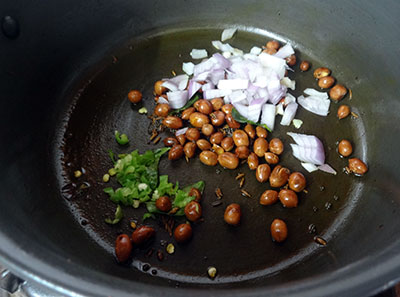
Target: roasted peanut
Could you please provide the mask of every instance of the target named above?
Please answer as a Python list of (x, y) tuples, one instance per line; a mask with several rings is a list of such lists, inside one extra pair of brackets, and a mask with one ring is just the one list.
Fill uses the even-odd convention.
[(204, 124), (201, 129), (202, 129), (202, 133), (206, 136), (210, 136), (214, 131), (214, 129), (213, 125), (209, 124)]
[(298, 172), (293, 172), (289, 177), (288, 181), (289, 187), (292, 190), (299, 193), (300, 192), (304, 190), (306, 186), (306, 179), (302, 173)]
[(166, 147), (171, 147), (177, 144), (179, 144), (178, 140), (176, 138), (172, 137), (168, 137), (164, 139), (163, 142)]
[(257, 155), (253, 152), (251, 152), (248, 157), (247, 160), (248, 165), (250, 170), (254, 170), (257, 169), (257, 168), (259, 164), (259, 160)]
[(195, 112), (195, 108), (194, 107), (190, 107), (186, 109), (182, 112), (181, 117), (182, 120), (189, 120), (191, 114)]
[(293, 54), (291, 55), (285, 59), (288, 66), (294, 66), (296, 64), (297, 60), (296, 56)]
[(275, 219), (272, 223), (270, 229), (271, 235), (274, 241), (278, 242), (282, 242), (287, 238), (288, 232), (287, 226), (285, 222), (284, 221), (279, 219)]
[(157, 104), (154, 110), (155, 115), (162, 117), (166, 117), (170, 111), (170, 106), (168, 104), (162, 103), (164, 104)]
[(170, 198), (166, 196), (162, 196), (157, 199), (155, 204), (157, 209), (163, 212), (167, 212), (172, 209), (172, 204)]
[(189, 192), (188, 195), (192, 197), (195, 197), (195, 200), (194, 201), (200, 202), (202, 197), (201, 191), (196, 188), (192, 188)]
[(339, 106), (337, 113), (338, 118), (341, 119), (345, 118), (350, 114), (350, 110), (349, 106), (345, 105), (340, 105), (342, 106)]
[(330, 89), (329, 93), (329, 97), (333, 100), (338, 101), (342, 99), (347, 93), (347, 88), (342, 85), (338, 84), (336, 85)]
[(210, 137), (210, 142), (213, 144), (220, 144), (222, 141), (224, 137), (224, 134), (221, 132), (217, 132), (213, 133)]
[(223, 125), (225, 122), (225, 114), (221, 111), (216, 111), (210, 114), (210, 116), (212, 125), (214, 125), (216, 127)]
[(323, 89), (327, 89), (333, 86), (335, 82), (335, 79), (331, 76), (325, 76), (327, 77), (323, 77), (318, 80), (318, 86)]
[(196, 148), (197, 147), (196, 143), (192, 142), (187, 142), (184, 146), (184, 148), (183, 148), (185, 156), (189, 158), (193, 158), (195, 156)]
[(239, 123), (233, 118), (232, 114), (226, 114), (225, 116), (225, 120), (229, 127), (233, 129), (237, 129), (240, 128), (240, 123)]
[(259, 164), (256, 170), (256, 179), (260, 182), (262, 183), (267, 181), (271, 173), (271, 170), (269, 165), (267, 164)]
[(167, 127), (171, 129), (178, 129), (182, 127), (183, 125), (182, 121), (179, 117), (173, 116), (168, 116), (163, 120), (163, 124)]
[(241, 130), (238, 129), (233, 132), (233, 140), (236, 146), (249, 146), (249, 139), (247, 134), (245, 131)]
[(196, 128), (188, 128), (188, 129), (185, 134), (187, 140), (188, 139), (190, 141), (197, 141), (200, 137), (200, 133), (198, 129)]
[(215, 153), (207, 150), (200, 152), (200, 161), (204, 164), (210, 166), (215, 166), (218, 162), (218, 155)]
[(313, 76), (314, 74), (314, 78), (319, 79), (330, 75), (331, 72), (330, 69), (323, 67), (319, 67), (321, 68), (318, 68), (314, 71)]
[(221, 166), (225, 168), (231, 169), (235, 169), (237, 168), (239, 164), (239, 160), (237, 156), (235, 154), (228, 152), (224, 152), (218, 156), (218, 161)]
[(298, 203), (298, 200), (297, 195), (294, 191), (287, 189), (281, 189), (278, 195), (279, 197), (279, 199), (283, 206), (287, 208), (292, 208), (297, 207)]
[(225, 114), (231, 114), (233, 107), (233, 105), (231, 104), (226, 104), (222, 106), (221, 109)]
[(186, 141), (186, 136), (183, 134), (181, 134), (177, 136), (176, 137), (180, 145), (181, 143), (182, 147), (185, 143)]
[(268, 150), (268, 143), (266, 139), (264, 138), (259, 137), (254, 141), (253, 150), (255, 154), (259, 157), (263, 157)]
[(237, 148), (236, 146), (235, 152), (236, 156), (240, 159), (247, 159), (250, 153), (250, 151), (248, 147), (249, 146), (238, 146)]
[(197, 101), (196, 101), (194, 105), (194, 106), (198, 112), (202, 113), (207, 115), (213, 112), (213, 107), (210, 101), (209, 100), (201, 99)]
[(275, 40), (270, 40), (272, 41), (268, 41), (266, 44), (266, 48), (269, 49), (273, 49), (278, 50), (280, 48), (280, 44), (279, 41)]
[(257, 126), (256, 129), (256, 133), (257, 137), (266, 138), (268, 134), (267, 130), (264, 128), (260, 126)]
[(266, 152), (264, 156), (267, 163), (271, 165), (274, 165), (279, 163), (279, 157), (275, 154), (271, 152)]
[(264, 191), (260, 197), (259, 202), (262, 205), (270, 205), (275, 204), (278, 200), (278, 192), (274, 190), (266, 190), (265, 193)]
[(307, 61), (302, 61), (299, 67), (301, 71), (304, 71), (302, 72), (308, 71), (310, 67), (310, 63)]
[(228, 205), (226, 209), (224, 214), (224, 218), (225, 222), (231, 225), (236, 226), (240, 223), (241, 217), (241, 209), (239, 204), (233, 203), (229, 205)]
[(202, 214), (202, 210), (201, 206), (198, 202), (194, 201), (191, 201), (186, 205), (184, 210), (186, 218), (190, 221), (194, 222), (201, 218)]
[(226, 151), (231, 151), (233, 149), (234, 145), (234, 143), (233, 138), (228, 136), (229, 137), (225, 137), (221, 142), (221, 147)]
[(284, 146), (281, 140), (277, 138), (273, 138), (269, 143), (269, 151), (277, 155), (280, 155), (283, 151), (284, 150)]
[(140, 102), (141, 100), (142, 102), (142, 93), (139, 91), (137, 90), (133, 90), (128, 93), (128, 98), (130, 102), (135, 103), (135, 104)]
[(343, 156), (343, 157), (347, 157), (351, 155), (353, 151), (353, 149), (350, 141), (344, 139), (340, 141), (338, 145), (338, 150), (339, 154)]
[(115, 242), (115, 254), (118, 261), (118, 262), (122, 263), (128, 260), (131, 254), (132, 248), (132, 244), (130, 239), (128, 235), (124, 234), (120, 234), (117, 238)]
[(196, 144), (199, 149), (203, 151), (208, 150), (212, 149), (211, 148), (211, 144), (205, 139), (199, 139), (196, 143)]
[(154, 92), (159, 96), (166, 92), (166, 88), (161, 85), (165, 82), (161, 80), (158, 81), (156, 81), (156, 83), (154, 85)]
[(146, 226), (142, 226), (138, 228), (132, 233), (131, 239), (132, 237), (132, 242), (136, 245), (140, 245), (144, 243), (154, 236), (155, 235), (155, 231), (152, 227)]
[(357, 158), (351, 158), (353, 159), (349, 159), (349, 165), (348, 165), (351, 171), (356, 175), (360, 176), (364, 174), (368, 171), (368, 167), (367, 166), (364, 162)]
[(212, 105), (214, 110), (220, 110), (224, 104), (224, 100), (221, 98), (215, 98), (210, 101)]
[(176, 145), (175, 145), (169, 150), (168, 157), (169, 160), (177, 160), (183, 156), (183, 146), (179, 144), (178, 144)]
[(185, 223), (177, 226), (174, 231), (174, 236), (175, 240), (179, 243), (182, 243), (188, 241), (192, 236), (192, 228), (189, 223)]
[(197, 128), (202, 128), (203, 125), (209, 123), (209, 117), (203, 113), (195, 112), (191, 114), (189, 118), (191, 125)]
[(256, 135), (255, 129), (254, 128), (251, 124), (247, 124), (244, 129), (244, 130), (248, 135), (251, 139), (254, 139)]
[(290, 173), (289, 169), (286, 168), (281, 166), (282, 165), (277, 165), (272, 171), (269, 179), (271, 187), (277, 188), (281, 187), (287, 183)]

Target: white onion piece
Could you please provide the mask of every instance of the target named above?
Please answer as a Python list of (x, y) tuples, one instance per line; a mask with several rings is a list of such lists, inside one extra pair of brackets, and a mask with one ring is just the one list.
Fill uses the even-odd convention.
[(232, 55), (230, 52), (226, 51), (225, 51), (222, 53), (223, 57), (227, 58), (227, 59), (231, 57)]
[(174, 109), (178, 109), (184, 106), (187, 102), (189, 98), (188, 97), (188, 92), (186, 89), (185, 91), (181, 91), (167, 92), (167, 95), (170, 107)]
[(281, 84), (293, 90), (295, 90), (295, 88), (296, 82), (293, 80), (291, 80), (287, 77), (285, 77), (281, 79)]
[(194, 94), (202, 88), (202, 85), (199, 83), (193, 80), (191, 80), (189, 81), (188, 90), (188, 97), (189, 99), (192, 98)]
[(215, 70), (211, 71), (208, 77), (214, 85), (220, 84), (218, 83), (225, 78), (225, 71), (222, 69), (217, 69), (219, 70)]
[(324, 172), (329, 173), (335, 175), (337, 174), (336, 170), (335, 170), (328, 164), (322, 164), (324, 165), (318, 166), (318, 169)]
[(228, 95), (232, 93), (232, 91), (227, 89), (222, 90), (220, 89), (213, 89), (209, 90), (203, 91), (203, 98), (208, 100), (220, 97), (223, 97)]
[(194, 66), (193, 74), (196, 76), (202, 73), (211, 71), (213, 68), (215, 64), (215, 60), (211, 58), (209, 59), (207, 59)]
[(258, 87), (263, 88), (267, 87), (267, 86), (269, 82), (268, 77), (264, 75), (258, 75), (255, 79), (254, 83), (253, 84)]
[(194, 76), (192, 79), (196, 81), (203, 81), (207, 80), (208, 77), (210, 73), (210, 71), (205, 71), (207, 72), (204, 72)]
[(282, 118), (280, 124), (284, 126), (289, 126), (292, 121), (294, 118), (295, 117), (298, 106), (298, 104), (294, 102), (293, 102), (289, 104), (288, 104), (285, 110)]
[(231, 61), (226, 58), (222, 55), (218, 53), (216, 53), (212, 56), (214, 60), (215, 58), (216, 63), (218, 64), (224, 69), (228, 68), (232, 65)]
[(207, 51), (204, 49), (192, 49), (192, 52), (191, 50), (190, 54), (193, 59), (202, 59), (207, 57), (208, 55)]
[(188, 127), (184, 127), (186, 128), (182, 128), (178, 130), (175, 132), (175, 136), (179, 136), (185, 134), (188, 129)]
[(246, 53), (248, 54), (244, 54), (243, 57), (245, 60), (249, 60), (252, 61), (257, 62), (258, 57), (257, 56), (257, 55)]
[(186, 77), (181, 80), (178, 85), (178, 89), (182, 91), (185, 90), (188, 84), (188, 79), (190, 78), (186, 75), (185, 75)]
[(192, 75), (194, 72), (194, 67), (195, 65), (191, 62), (186, 62), (188, 63), (183, 63), (182, 66), (182, 70), (188, 75)]
[(318, 170), (318, 167), (315, 165), (311, 163), (307, 163), (301, 162), (301, 164), (309, 173), (310, 171), (310, 173)]
[(286, 95), (284, 101), (284, 105), (287, 105), (293, 102), (296, 102), (296, 98), (291, 94), (290, 93), (286, 93)]
[(256, 99), (255, 101), (254, 99), (248, 107), (248, 114), (247, 119), (254, 122), (258, 122), (261, 112), (263, 104), (264, 106), (265, 100), (261, 99)]
[(173, 83), (169, 80), (167, 80), (163, 82), (162, 85), (164, 87), (170, 90), (171, 91), (178, 91), (178, 86), (174, 83)]
[(232, 90), (247, 89), (247, 88), (249, 84), (249, 80), (245, 79), (221, 79), (220, 81), (219, 79), (218, 86), (217, 84), (218, 89), (227, 89)]
[(221, 41), (223, 42), (229, 39), (231, 39), (236, 32), (237, 30), (237, 28), (230, 28), (223, 30), (223, 31), (221, 35)]
[(244, 52), (242, 50), (235, 48), (233, 48), (232, 54), (235, 56), (243, 56)]
[(330, 100), (328, 99), (322, 99), (321, 97), (313, 96), (305, 97), (301, 95), (297, 99), (298, 102), (302, 107), (311, 112), (321, 116), (327, 116), (329, 112)]
[(261, 123), (266, 125), (271, 131), (274, 130), (275, 118), (276, 114), (275, 112), (276, 108), (275, 105), (271, 104), (264, 104), (262, 107)]
[(247, 97), (246, 93), (240, 90), (236, 91), (234, 91), (228, 96), (226, 97), (229, 97), (231, 103), (237, 103), (247, 98)]
[(220, 41), (212, 41), (212, 45), (217, 49), (223, 52), (228, 52), (233, 53), (233, 49), (234, 49), (232, 46), (227, 43), (225, 44)]
[(255, 46), (251, 48), (250, 53), (250, 54), (257, 55), (258, 55), (262, 52), (262, 48)]
[(257, 92), (255, 93), (257, 94), (259, 98), (265, 99), (265, 101), (267, 101), (269, 97), (269, 94), (267, 89), (265, 88), (258, 88)]
[(327, 92), (320, 92), (314, 89), (310, 88), (306, 88), (303, 92), (307, 95), (311, 96), (315, 96), (320, 97), (323, 99), (328, 99), (328, 95)]
[(294, 156), (303, 162), (316, 164), (317, 165), (323, 165), (325, 160), (325, 155), (323, 145), (322, 143), (316, 136), (289, 132), (288, 131), (287, 135), (291, 136), (296, 143), (297, 144), (291, 144)]
[(298, 129), (302, 126), (303, 122), (302, 120), (298, 119), (293, 119), (292, 122), (295, 128)]
[(212, 82), (208, 82), (202, 86), (202, 91), (210, 90), (215, 89), (215, 86)]
[(161, 96), (159, 96), (157, 102), (157, 104), (169, 104), (169, 101), (165, 98)]
[(274, 56), (280, 58), (284, 59), (295, 53), (294, 49), (292, 48), (291, 44), (287, 43), (289, 44), (287, 44), (279, 49), (278, 52), (274, 54)]
[(181, 75), (176, 76), (169, 79), (169, 81), (177, 85), (177, 86), (183, 81), (187, 81), (189, 78), (189, 76), (185, 74), (181, 74)]
[(261, 65), (265, 67), (274, 70), (278, 75), (280, 80), (284, 77), (284, 76), (286, 68), (285, 69), (286, 62), (285, 60), (268, 54), (266, 53), (262, 53), (258, 56), (258, 60)]
[(248, 112), (249, 114), (248, 106), (241, 104), (237, 103), (233, 103), (233, 105), (235, 108), (239, 113), (241, 115), (246, 118), (248, 118)]

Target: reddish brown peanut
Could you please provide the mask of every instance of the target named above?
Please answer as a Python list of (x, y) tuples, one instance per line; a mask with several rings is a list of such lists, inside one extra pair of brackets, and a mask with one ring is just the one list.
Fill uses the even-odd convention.
[(257, 137), (266, 138), (268, 134), (267, 130), (264, 128), (260, 126), (257, 126), (256, 129), (256, 133)]
[(152, 238), (155, 234), (155, 230), (151, 227), (147, 226), (142, 226), (138, 228), (132, 233), (132, 242), (136, 245), (140, 245), (146, 242)]
[(172, 206), (171, 200), (166, 196), (162, 196), (157, 199), (155, 204), (157, 209), (163, 212), (169, 212), (167, 211), (171, 210)]
[(238, 129), (233, 132), (233, 140), (236, 146), (248, 146), (249, 144), (249, 139), (247, 134), (245, 131)]
[(210, 101), (212, 105), (214, 110), (220, 110), (224, 104), (224, 100), (221, 98), (215, 98)]
[(186, 205), (184, 210), (186, 218), (190, 221), (194, 222), (201, 218), (202, 214), (202, 210), (201, 206), (198, 202), (194, 201), (191, 201)]
[(273, 138), (269, 143), (269, 151), (277, 155), (280, 155), (283, 151), (284, 150), (284, 146), (281, 140), (277, 138)]
[(224, 137), (224, 134), (221, 132), (217, 132), (213, 133), (210, 137), (210, 142), (213, 144), (220, 144), (222, 141)]
[(307, 61), (302, 61), (299, 67), (302, 72), (308, 71), (310, 67), (310, 63)]
[(181, 134), (177, 136), (176, 137), (180, 145), (181, 143), (182, 147), (185, 143), (186, 141), (186, 136), (183, 134)]
[(256, 170), (256, 179), (260, 182), (262, 183), (267, 181), (271, 173), (271, 170), (269, 165), (267, 164), (259, 164)]
[(200, 152), (200, 161), (204, 164), (209, 166), (213, 166), (217, 165), (218, 161), (218, 155), (215, 153), (207, 150)]
[(293, 54), (291, 55), (285, 59), (288, 66), (294, 66), (296, 64), (297, 60), (296, 56)]
[(280, 44), (279, 41), (275, 40), (270, 40), (272, 41), (268, 41), (266, 44), (266, 48), (269, 49), (273, 49), (278, 50), (280, 48)]
[(118, 262), (122, 263), (128, 260), (130, 257), (132, 249), (132, 244), (130, 239), (128, 235), (124, 234), (120, 234), (117, 238), (115, 242), (115, 254), (118, 261)]
[(338, 151), (341, 156), (346, 157), (350, 156), (352, 154), (353, 150), (351, 142), (347, 140), (344, 139), (340, 141), (338, 145)]
[(197, 128), (202, 128), (203, 125), (209, 123), (209, 117), (203, 113), (195, 112), (190, 115), (189, 120), (191, 125)]
[(279, 157), (275, 154), (271, 152), (266, 152), (264, 156), (267, 163), (271, 165), (274, 165), (279, 163)]
[(244, 130), (248, 135), (251, 139), (254, 139), (256, 135), (255, 129), (254, 128), (251, 124), (247, 124), (244, 129)]
[(162, 117), (166, 117), (170, 111), (170, 106), (168, 104), (162, 103), (164, 104), (157, 104), (154, 110), (155, 115)]
[(364, 162), (357, 158), (351, 158), (353, 159), (349, 159), (349, 169), (356, 175), (361, 176), (367, 172), (368, 171), (368, 167), (367, 166)]
[(201, 99), (197, 101), (196, 101), (194, 105), (194, 106), (198, 112), (202, 113), (207, 115), (213, 112), (213, 107), (210, 101), (209, 100)]
[(235, 169), (237, 168), (239, 164), (239, 160), (237, 156), (235, 154), (228, 152), (224, 152), (218, 156), (218, 161), (221, 166), (228, 169)]
[(174, 231), (174, 236), (175, 240), (179, 243), (183, 243), (186, 242), (191, 239), (192, 235), (192, 228), (190, 225), (190, 224), (185, 223), (177, 226)]
[(339, 107), (337, 113), (338, 118), (341, 119), (346, 118), (350, 113), (350, 109), (348, 105), (342, 105), (340, 106)]
[(173, 116), (168, 116), (163, 120), (163, 124), (167, 127), (171, 129), (178, 129), (182, 127), (183, 125), (182, 121), (179, 117)]
[(336, 85), (330, 89), (329, 93), (329, 97), (333, 100), (338, 101), (342, 99), (347, 93), (347, 88), (342, 85), (338, 84)]
[(221, 109), (225, 114), (231, 114), (233, 107), (233, 105), (231, 104), (226, 104), (222, 106)]
[(139, 91), (137, 90), (133, 90), (128, 93), (128, 98), (130, 102), (135, 103), (135, 104), (140, 102), (141, 100), (142, 102), (142, 93)]
[(233, 138), (228, 136), (229, 137), (225, 137), (221, 142), (221, 147), (226, 151), (231, 151), (233, 149), (234, 145), (234, 143)]
[(210, 114), (210, 116), (212, 125), (214, 125), (216, 127), (223, 125), (225, 122), (225, 114), (221, 111), (216, 111)]
[(298, 199), (297, 195), (294, 191), (287, 189), (281, 189), (278, 195), (280, 201), (284, 207), (289, 208), (293, 208), (297, 207), (298, 203)]
[(235, 152), (236, 156), (240, 159), (247, 159), (250, 153), (250, 151), (248, 147), (246, 146), (238, 146), (235, 150)]
[(179, 144), (177, 145), (175, 145), (169, 150), (168, 157), (169, 160), (176, 160), (180, 159), (183, 155), (183, 146)]
[(236, 226), (240, 223), (241, 217), (241, 209), (239, 204), (234, 203), (229, 205), (228, 205), (226, 209), (224, 215), (224, 221), (230, 225)]
[(335, 82), (335, 78), (331, 76), (327, 76), (320, 78), (318, 81), (318, 86), (323, 89), (327, 89), (332, 87), (333, 86)]
[(330, 69), (323, 67), (319, 67), (321, 68), (318, 68), (314, 71), (313, 76), (314, 74), (314, 78), (319, 79), (330, 75), (331, 72)]
[(288, 231), (286, 223), (282, 220), (278, 219), (275, 219), (272, 223), (270, 229), (271, 235), (274, 241), (278, 242), (282, 242), (286, 239), (288, 235)]
[(239, 123), (233, 118), (232, 114), (226, 114), (225, 117), (226, 122), (230, 128), (235, 129), (241, 128), (240, 127), (240, 123)]
[(257, 155), (253, 152), (251, 152), (248, 157), (247, 160), (248, 165), (250, 170), (256, 170), (259, 165), (259, 160)]
[(208, 150), (212, 149), (211, 148), (211, 144), (205, 139), (199, 139), (196, 143), (196, 144), (199, 149), (203, 151)]
[(156, 83), (154, 85), (154, 92), (159, 96), (166, 92), (166, 88), (161, 85), (165, 82), (161, 80), (158, 81), (156, 81)]
[(193, 158), (195, 155), (196, 149), (197, 147), (196, 143), (192, 142), (187, 142), (184, 146), (184, 148), (183, 148), (185, 156), (189, 158)]
[(202, 195), (199, 189), (195, 188), (193, 188), (189, 191), (188, 195), (192, 197), (195, 197), (195, 200), (193, 201), (199, 202), (201, 201)]
[(254, 141), (253, 150), (255, 154), (259, 157), (263, 157), (268, 150), (268, 143), (266, 139), (264, 138), (259, 137)]
[(202, 129), (202, 133), (206, 136), (210, 136), (213, 132), (214, 134), (214, 129), (213, 125), (209, 124), (204, 124), (201, 129)]
[(189, 120), (191, 114), (195, 112), (195, 108), (194, 107), (190, 107), (186, 109), (182, 112), (181, 119), (184, 120)]
[(178, 140), (176, 138), (172, 137), (168, 137), (164, 139), (163, 142), (166, 147), (171, 147), (177, 144), (179, 144)]
[(287, 183), (290, 174), (290, 170), (286, 168), (281, 166), (282, 165), (277, 165), (272, 171), (269, 179), (271, 187), (277, 188), (281, 187)]
[(300, 192), (304, 190), (306, 186), (306, 179), (302, 173), (298, 172), (293, 172), (289, 177), (288, 183), (290, 189), (296, 192)]
[(185, 134), (187, 140), (188, 139), (190, 141), (197, 141), (200, 137), (200, 133), (198, 129), (196, 128), (188, 128), (188, 129)]
[(266, 190), (265, 193), (264, 191), (260, 197), (259, 202), (262, 205), (270, 205), (275, 204), (278, 200), (278, 192), (274, 190)]

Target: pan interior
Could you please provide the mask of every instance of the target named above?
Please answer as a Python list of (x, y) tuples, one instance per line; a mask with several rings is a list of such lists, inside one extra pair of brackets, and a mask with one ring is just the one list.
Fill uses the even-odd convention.
[[(184, 245), (177, 244), (167, 233), (159, 220), (149, 220), (144, 223), (157, 228), (156, 238), (149, 246), (135, 249), (132, 264), (124, 267), (127, 279), (138, 270), (149, 275), (189, 283), (229, 283), (276, 274), (315, 255), (322, 247), (314, 243), (313, 236), (319, 235), (329, 242), (340, 232), (342, 224), (347, 220), (363, 191), (363, 184), (355, 177), (342, 173), (347, 160), (341, 159), (336, 151), (336, 142), (342, 139), (351, 139), (357, 155), (361, 158), (366, 155), (365, 138), (362, 121), (349, 118), (339, 121), (335, 115), (339, 104), (332, 103), (329, 117), (321, 117), (310, 113), (300, 107), (296, 116), (304, 122), (301, 128), (279, 126), (280, 116), (276, 120), (276, 130), (268, 136), (268, 140), (278, 136), (286, 147), (279, 164), (304, 173), (307, 179), (307, 193), (299, 193), (299, 207), (285, 210), (280, 203), (266, 207), (259, 205), (258, 200), (262, 192), (269, 188), (269, 184), (261, 184), (256, 181), (254, 171), (250, 171), (245, 163), (235, 170), (225, 170), (218, 166), (208, 167), (201, 164), (197, 157), (188, 163), (183, 159), (172, 162), (164, 157), (160, 163), (159, 174), (168, 174), (171, 182), (179, 181), (182, 186), (205, 180), (206, 188), (202, 202), (204, 222), (194, 224), (194, 235), (191, 241)], [(67, 122), (59, 152), (60, 186), (65, 201), (78, 221), (92, 238), (113, 257), (114, 240), (119, 233), (131, 233), (130, 221), (134, 220), (141, 224), (144, 207), (138, 209), (123, 207), (125, 218), (115, 226), (105, 225), (104, 218), (113, 216), (116, 207), (102, 190), (107, 186), (117, 187), (117, 183), (113, 181), (106, 185), (102, 181), (102, 176), (113, 166), (107, 152), (126, 153), (138, 148), (139, 152), (164, 146), (161, 141), (155, 145), (149, 142), (148, 126), (151, 120), (137, 111), (144, 106), (151, 113), (154, 107), (153, 84), (159, 79), (173, 76), (172, 71), (181, 74), (182, 62), (192, 61), (189, 54), (192, 48), (206, 48), (209, 54), (215, 52), (211, 45), (211, 40), (219, 40), (222, 30), (206, 29), (172, 29), (161, 32), (151, 32), (135, 38), (116, 48), (110, 50), (110, 55), (99, 61), (71, 87), (71, 105), (67, 114)], [(289, 131), (317, 135), (324, 144), (328, 163), (338, 171), (336, 177), (322, 172), (307, 173), (292, 155), (290, 147), (291, 139), (285, 134)], [(321, 66), (330, 66), (328, 61), (321, 61), (310, 52), (297, 45), (298, 61), (309, 60), (313, 68), (307, 72), (300, 72), (297, 63), (289, 77), (296, 80), (296, 90), (290, 92), (297, 97), (307, 87), (318, 88), (312, 74), (314, 69)], [(242, 28), (229, 43), (247, 52), (255, 45), (262, 47), (271, 37), (268, 33)], [(269, 231), (270, 223), (276, 218), (283, 219), (288, 224), (289, 236), (283, 244), (276, 244), (271, 239)], [(231, 203), (240, 203), (243, 215), (240, 227), (229, 226), (222, 221), (225, 207)], [(132, 89), (139, 89), (143, 94), (143, 103), (133, 106), (127, 99), (127, 93)], [(128, 147), (119, 146), (114, 139), (115, 129), (126, 133), (131, 141)], [(251, 198), (242, 196), (235, 176), (239, 173), (245, 173), (246, 180), (243, 189), (251, 194)], [(219, 187), (223, 193), (222, 204), (215, 208), (210, 204), (216, 200), (214, 190)], [(209, 280), (206, 269), (211, 266), (217, 267), (218, 277), (214, 280)], [(165, 243), (174, 243), (176, 252), (169, 256), (165, 251)], [(74, 177), (74, 171), (83, 168), (86, 174), (79, 178)], [(158, 249), (165, 255), (163, 262), (157, 259)], [(316, 233), (309, 232), (311, 224), (315, 225)], [(185, 222), (185, 218), (179, 218), (177, 222)], [(336, 77), (340, 83), (340, 72)], [(162, 139), (169, 134), (164, 132)]]

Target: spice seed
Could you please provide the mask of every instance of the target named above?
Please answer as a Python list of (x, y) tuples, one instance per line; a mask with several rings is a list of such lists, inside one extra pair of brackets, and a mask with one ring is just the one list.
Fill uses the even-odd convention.
[(161, 137), (162, 136), (158, 136), (153, 142), (153, 144), (156, 144), (160, 141)]
[(238, 180), (245, 176), (245, 174), (243, 173), (239, 173), (236, 177), (235, 179)]
[(218, 199), (221, 199), (223, 196), (223, 194), (220, 188), (218, 188), (220, 187), (216, 188), (215, 193)]
[(326, 240), (325, 241), (322, 237), (318, 236), (315, 236), (314, 239), (315, 242), (321, 245), (326, 246), (327, 243)]
[(245, 178), (243, 177), (240, 182), (239, 187), (242, 188), (244, 184), (245, 180)]
[(349, 98), (351, 101), (352, 97), (352, 91), (353, 90), (349, 89)]
[(222, 204), (222, 201), (218, 200), (213, 202), (210, 204), (214, 207), (218, 206)]
[(359, 118), (358, 114), (354, 113), (356, 112), (351, 112), (351, 115), (355, 118)]
[(135, 222), (133, 220), (132, 222), (131, 220), (130, 225), (132, 229), (136, 229), (137, 226)]
[(247, 197), (251, 198), (251, 196), (247, 191), (242, 189), (241, 191), (242, 195)]
[(159, 261), (163, 261), (164, 259), (164, 255), (162, 251), (160, 250), (158, 250), (157, 253), (157, 257)]

